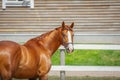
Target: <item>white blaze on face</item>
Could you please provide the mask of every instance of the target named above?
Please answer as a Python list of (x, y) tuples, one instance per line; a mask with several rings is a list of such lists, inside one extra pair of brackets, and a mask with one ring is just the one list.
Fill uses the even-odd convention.
[(73, 45), (71, 44), (72, 42), (71, 34), (69, 30), (68, 33), (68, 44), (69, 42), (68, 46), (69, 50), (73, 50)]

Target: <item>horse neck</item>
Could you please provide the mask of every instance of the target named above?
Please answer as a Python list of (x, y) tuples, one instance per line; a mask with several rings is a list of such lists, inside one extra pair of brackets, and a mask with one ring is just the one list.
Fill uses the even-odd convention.
[(48, 39), (44, 42), (44, 44), (48, 44), (44, 46), (50, 51), (51, 57), (57, 49), (58, 49), (61, 44), (61, 39), (62, 41), (61, 36), (59, 30), (56, 30), (52, 31), (49, 35)]
[(50, 55), (51, 56), (52, 56), (54, 52), (58, 49), (61, 44), (61, 40), (60, 33), (58, 30), (54, 30), (52, 31), (41, 40), (40, 39), (40, 44), (42, 44), (42, 46), (48, 50)]
[[(52, 56), (54, 52), (58, 49), (61, 44), (61, 39), (60, 35), (61, 37), (59, 30), (54, 30), (48, 33), (44, 34), (43, 35), (33, 39), (32, 41), (35, 42), (39, 48), (40, 51), (42, 46), (42, 50), (43, 48), (46, 52), (47, 53), (51, 56)], [(31, 40), (30, 41), (31, 43)], [(28, 42), (29, 44), (29, 41)], [(38, 45), (39, 45), (40, 46), (38, 46)]]

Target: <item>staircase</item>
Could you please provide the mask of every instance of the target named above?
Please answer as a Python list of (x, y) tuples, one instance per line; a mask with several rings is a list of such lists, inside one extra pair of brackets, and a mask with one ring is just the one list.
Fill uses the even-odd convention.
[(6, 10), (2, 10), (1, 5), (2, 7), (2, 1), (0, 0), (0, 34), (40, 34), (48, 31), (60, 26), (63, 20), (64, 22), (65, 20), (66, 24), (71, 24), (71, 22), (75, 22), (75, 28), (74, 26), (75, 33), (82, 34), (119, 34), (120, 32), (120, 1), (118, 0), (77, 0), (35, 0), (35, 8), (33, 9), (28, 8), (30, 7), (7, 7)]

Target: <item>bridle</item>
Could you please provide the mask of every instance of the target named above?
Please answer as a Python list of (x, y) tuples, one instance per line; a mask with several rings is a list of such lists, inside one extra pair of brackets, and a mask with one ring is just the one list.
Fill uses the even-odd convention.
[[(73, 42), (65, 42), (64, 40), (64, 36), (66, 35), (62, 34), (62, 44), (66, 47), (70, 44), (74, 45), (73, 44)], [(67, 29), (65, 30), (69, 31), (71, 30)]]

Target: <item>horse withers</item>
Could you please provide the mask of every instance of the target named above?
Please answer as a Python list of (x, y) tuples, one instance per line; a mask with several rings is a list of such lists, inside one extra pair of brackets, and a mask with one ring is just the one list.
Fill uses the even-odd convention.
[(69, 26), (64, 24), (66, 23), (62, 22), (62, 25), (59, 27), (53, 30), (35, 38), (31, 39), (28, 41), (23, 45), (19, 45), (18, 43), (10, 41), (0, 41), (0, 79), (3, 80), (11, 80), (13, 78), (27, 79), (28, 78), (30, 80), (37, 80), (35, 79), (39, 78), (39, 80), (48, 80), (47, 74), (49, 71), (51, 67), (51, 58), (54, 53), (59, 47), (61, 45), (63, 45), (68, 53), (74, 52), (72, 51), (74, 50), (73, 43), (73, 31), (74, 23), (73, 23)]

